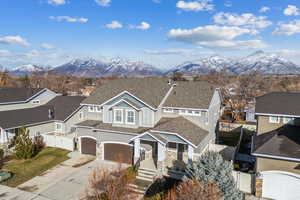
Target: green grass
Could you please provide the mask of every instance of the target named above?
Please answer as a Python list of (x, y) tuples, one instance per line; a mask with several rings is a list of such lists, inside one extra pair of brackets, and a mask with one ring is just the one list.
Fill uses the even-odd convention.
[(37, 155), (34, 158), (26, 160), (14, 160), (4, 165), (3, 168), (4, 169), (11, 172), (12, 174), (12, 178), (8, 179), (8, 180), (1, 183), (1, 184), (13, 187), (15, 187), (33, 178), (33, 177), (41, 175), (46, 171), (51, 168), (68, 159), (70, 158), (67, 155), (70, 151), (65, 150), (56, 148), (52, 148), (48, 147), (44, 149)]

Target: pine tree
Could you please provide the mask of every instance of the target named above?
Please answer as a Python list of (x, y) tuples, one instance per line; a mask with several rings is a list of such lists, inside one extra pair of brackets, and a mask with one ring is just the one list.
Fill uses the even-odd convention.
[(224, 200), (243, 200), (243, 194), (237, 189), (234, 178), (232, 175), (233, 168), (230, 162), (224, 160), (220, 154), (216, 152), (208, 151), (201, 156), (197, 162), (190, 163), (186, 166), (185, 171), (187, 175), (184, 178), (184, 180), (195, 180), (201, 181), (207, 184), (210, 183), (214, 183), (218, 185), (221, 192), (223, 194)]
[(29, 130), (27, 130), (24, 126), (22, 129), (21, 127), (19, 134), (16, 138), (15, 145), (15, 156), (19, 159), (27, 159), (32, 158), (35, 154), (35, 146), (33, 140), (30, 138), (29, 134)]

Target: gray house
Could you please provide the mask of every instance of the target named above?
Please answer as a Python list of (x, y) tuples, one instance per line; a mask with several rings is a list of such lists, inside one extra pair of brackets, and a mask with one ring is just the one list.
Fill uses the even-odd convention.
[(167, 79), (159, 78), (132, 78), (113, 80), (106, 84), (101, 86), (81, 103), (82, 107), (78, 112), (83, 116), (84, 120), (77, 124), (76, 133), (80, 152), (84, 154), (89, 154), (96, 155), (99, 159), (116, 161), (131, 164), (139, 163), (141, 168), (145, 168), (154, 170), (163, 174), (166, 173), (168, 168), (174, 167), (179, 168), (184, 164), (197, 158), (208, 147), (210, 143), (214, 143), (216, 126), (219, 118), (219, 112), (221, 103), (219, 90), (214, 88), (206, 82), (172, 82)]

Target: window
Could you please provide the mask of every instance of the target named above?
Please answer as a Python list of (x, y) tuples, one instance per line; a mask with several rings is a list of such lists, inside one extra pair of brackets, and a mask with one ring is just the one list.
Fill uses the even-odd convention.
[(95, 111), (98, 112), (102, 112), (101, 107), (102, 106), (95, 106)]
[(89, 112), (94, 112), (94, 106), (89, 106), (88, 108)]
[(201, 116), (201, 112), (199, 111), (194, 111), (194, 114), (197, 115)]
[(184, 110), (179, 110), (179, 114), (185, 114), (186, 111)]
[(283, 123), (288, 124), (293, 124), (293, 122), (294, 118), (288, 117), (283, 117)]
[(173, 150), (173, 151), (177, 150), (177, 143), (175, 143), (169, 142), (167, 145), (168, 150)]
[(124, 110), (116, 109), (114, 111), (114, 122), (117, 123), (123, 123), (123, 111)]
[(88, 111), (91, 112), (102, 112), (101, 107), (102, 106), (88, 106)]
[(132, 110), (127, 110), (126, 113), (126, 123), (130, 124), (134, 124), (135, 122), (135, 112)]
[(166, 108), (162, 110), (166, 113), (173, 113), (173, 109), (167, 108)]
[(33, 99), (32, 104), (40, 104), (40, 100), (34, 100)]
[(275, 116), (270, 116), (269, 118), (269, 122), (272, 123), (280, 123), (280, 118)]
[(62, 131), (62, 123), (56, 123), (55, 126), (55, 130), (58, 131)]

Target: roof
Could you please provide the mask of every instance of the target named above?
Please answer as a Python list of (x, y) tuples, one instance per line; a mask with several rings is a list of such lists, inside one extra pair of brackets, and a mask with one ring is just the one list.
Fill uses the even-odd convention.
[(300, 127), (291, 125), (286, 125), (278, 129), (256, 136), (255, 136), (254, 140), (253, 153), (256, 154), (260, 154), (272, 156), (291, 158), (296, 159), (300, 159), (300, 136), (299, 138), (300, 131)]
[(29, 101), (32, 97), (36, 95), (42, 91), (46, 89), (43, 88), (0, 88), (0, 103), (5, 104), (3, 103), (24, 102)]
[(163, 106), (166, 107), (190, 108), (207, 109), (208, 109), (214, 93), (215, 89), (212, 85), (207, 82), (203, 81), (179, 81), (181, 82), (176, 82), (176, 85), (169, 96)]
[(171, 87), (168, 83), (168, 79), (163, 78), (151, 77), (145, 78), (123, 78), (112, 80), (107, 83), (102, 85), (96, 89), (93, 93), (82, 102), (84, 104), (102, 104), (107, 101), (116, 96), (122, 92), (127, 91), (143, 101), (147, 104), (155, 108), (157, 108)]
[(262, 96), (256, 98), (256, 105), (255, 112), (258, 113), (272, 114), (285, 115), (295, 115), (300, 116), (300, 93), (294, 93), (276, 92), (272, 92), (274, 93), (269, 93)]
[[(44, 105), (32, 108), (15, 110), (8, 111), (4, 111), (0, 112), (0, 127), (6, 129), (12, 128), (19, 127), (32, 124), (41, 123), (54, 120), (64, 121), (75, 111), (79, 108), (81, 101), (86, 97), (74, 96), (57, 96), (46, 104)], [(53, 113), (54, 118), (49, 118), (49, 108)]]
[(175, 133), (184, 138), (195, 145), (197, 145), (208, 135), (208, 131), (201, 128), (192, 122), (188, 120), (183, 117), (178, 117), (176, 118), (163, 118), (158, 122), (154, 128), (147, 128), (143, 127), (137, 128), (127, 128), (123, 127), (115, 126), (109, 123), (104, 123), (99, 121), (89, 120), (76, 124), (77, 126), (90, 127), (101, 130), (106, 130), (122, 132), (140, 134), (150, 131), (151, 136), (152, 135), (163, 142), (168, 142), (167, 138), (163, 137), (155, 132), (151, 132), (152, 131)]

